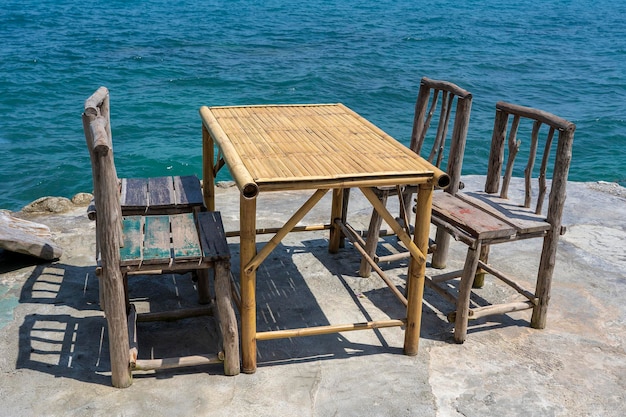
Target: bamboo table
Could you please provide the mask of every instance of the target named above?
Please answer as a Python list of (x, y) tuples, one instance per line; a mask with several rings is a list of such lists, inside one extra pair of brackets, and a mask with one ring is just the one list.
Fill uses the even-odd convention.
[[(311, 105), (268, 105), (254, 106), (200, 107), (203, 130), (203, 171), (205, 203), (209, 210), (215, 210), (214, 191), (214, 177), (222, 165), (227, 164), (240, 192), (240, 267), (242, 364), (244, 373), (256, 372), (256, 341), (263, 340), (405, 325), (404, 354), (416, 355), (418, 350), (424, 277), (431, 211), (432, 192), (435, 184), (445, 184), (448, 176), (343, 104), (315, 104)], [(261, 332), (256, 331), (256, 270), (271, 252), (328, 190), (332, 190), (329, 252), (335, 253), (339, 249), (342, 239), (343, 188), (359, 187), (372, 205), (395, 231), (411, 252), (407, 283), (407, 310), (405, 318), (369, 322)], [(310, 198), (287, 222), (262, 249), (256, 252), (256, 198), (261, 191), (316, 190)], [(419, 184), (414, 241), (410, 238), (378, 199), (370, 187), (402, 185)]]

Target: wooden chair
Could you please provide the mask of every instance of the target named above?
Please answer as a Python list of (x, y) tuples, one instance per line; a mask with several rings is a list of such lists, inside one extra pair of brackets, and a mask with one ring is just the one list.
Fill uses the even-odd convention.
[[(559, 236), (565, 231), (561, 224), (575, 125), (552, 114), (539, 110), (503, 102), (497, 102), (487, 177), (484, 192), (473, 193), (459, 192), (455, 194), (441, 193), (433, 197), (432, 222), (468, 246), (465, 264), (462, 270), (431, 277), (426, 283), (456, 304), (456, 311), (448, 316), (455, 324), (454, 339), (461, 344), (466, 338), (468, 320), (495, 314), (503, 314), (519, 310), (532, 309), (531, 327), (540, 329), (545, 327), (552, 278)], [(519, 280), (497, 269), (487, 263), (490, 246), (531, 238), (542, 238), (543, 243), (540, 253), (540, 260), (534, 292), (522, 287)], [(470, 306), (472, 287), (482, 287), (485, 273), (492, 275), (511, 287), (520, 294), (521, 300), (503, 304)], [(509, 186), (513, 172), (515, 158), (519, 155), (527, 157), (524, 173), (525, 192), (520, 204), (509, 198)], [(439, 285), (460, 276), (457, 297)], [(444, 264), (447, 249), (437, 246), (436, 250)], [(533, 176), (537, 176), (536, 195), (532, 194)], [(547, 193), (547, 216), (541, 215)], [(523, 141), (518, 138), (523, 134), (528, 134), (529, 140)], [(535, 162), (539, 155), (541, 161), (537, 170)], [(551, 173), (552, 179), (551, 183), (546, 179)], [(505, 152), (508, 156), (504, 165)], [(557, 143), (554, 147), (555, 132)], [(527, 148), (522, 151), (522, 144)]]
[[(421, 81), (416, 103), (410, 147), (416, 153), (429, 152), (422, 155), (439, 168), (444, 162), (448, 164), (446, 170), (451, 182), (445, 190), (453, 195), (462, 185), (460, 181), (465, 144), (471, 110), (472, 94), (451, 82), (435, 80), (424, 77)], [(375, 256), (382, 223), (382, 217), (373, 209), (364, 249), (366, 253), (362, 258), (359, 274), (363, 277), (370, 276), (372, 266), (378, 270), (377, 263), (408, 257), (408, 252), (384, 256)], [(408, 216), (412, 196), (416, 191), (416, 187), (409, 186), (402, 189), (392, 188), (379, 188), (375, 190), (384, 205), (390, 195), (398, 195), (400, 199), (400, 223), (405, 225), (407, 233), (411, 234)], [(436, 244), (447, 248), (450, 235), (442, 232), (437, 234)], [(450, 124), (453, 126), (449, 144), (446, 143)]]
[[(117, 177), (113, 156), (112, 141), (108, 111), (108, 90), (102, 86), (85, 103), (83, 122), (87, 145), (91, 156), (96, 212), (96, 236), (98, 240), (101, 299), (108, 325), (113, 386), (126, 387), (132, 384), (132, 370), (149, 370), (223, 362), (225, 375), (239, 374), (239, 352), (238, 329), (230, 293), (230, 256), (219, 212), (202, 211), (195, 209), (185, 213), (176, 213), (176, 209), (169, 207), (171, 214), (149, 215), (124, 215), (120, 195), (120, 181)], [(208, 269), (214, 269), (216, 299), (214, 304), (221, 340), (218, 354), (145, 360), (139, 359), (135, 325), (138, 320), (175, 319), (206, 313), (207, 308), (163, 313), (138, 314), (129, 302), (127, 275), (141, 274), (185, 273), (193, 270), (200, 278), (198, 288), (201, 303), (209, 300)]]

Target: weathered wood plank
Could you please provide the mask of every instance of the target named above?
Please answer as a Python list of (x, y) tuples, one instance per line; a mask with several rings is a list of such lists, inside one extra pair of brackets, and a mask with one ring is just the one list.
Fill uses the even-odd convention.
[(120, 200), (123, 213), (128, 208), (132, 209), (137, 208), (144, 209), (148, 206), (148, 202), (147, 198), (148, 194), (148, 181), (144, 178), (123, 178), (121, 181), (121, 191)]
[(200, 230), (201, 243), (204, 257), (209, 260), (217, 260), (229, 258), (230, 254), (223, 227), (220, 212), (200, 212), (197, 217)]
[(432, 209), (436, 217), (445, 219), (449, 223), (466, 231), (472, 236), (478, 238), (495, 238), (511, 236), (515, 236), (517, 230), (507, 223), (487, 213), (481, 209), (453, 196), (448, 193), (443, 192), (441, 193), (434, 193), (432, 204)]
[(175, 205), (194, 205), (203, 206), (203, 197), (202, 190), (199, 179), (194, 174), (189, 176), (177, 176), (173, 177), (175, 196)]
[(144, 249), (144, 263), (168, 263), (171, 258), (171, 237), (169, 216), (165, 215), (157, 216), (145, 216), (144, 237), (143, 241)]
[(143, 249), (143, 216), (128, 216), (123, 218), (122, 222), (123, 236), (122, 234), (123, 247), (120, 248), (120, 259), (121, 265), (139, 265), (143, 259), (142, 255)]
[(550, 224), (546, 222), (546, 218), (535, 214), (533, 210), (528, 209), (508, 199), (503, 199), (496, 195), (479, 192), (473, 192), (469, 193), (458, 193), (457, 197), (463, 200), (469, 204), (475, 206), (517, 229), (518, 233), (523, 234), (533, 233), (545, 231), (550, 228)]
[(175, 205), (175, 197), (174, 186), (172, 177), (153, 177), (148, 179), (148, 203), (150, 208), (157, 207), (171, 207)]
[(170, 216), (172, 235), (172, 246), (174, 259), (175, 263), (177, 259), (191, 259), (200, 258), (202, 255), (197, 229), (195, 225), (193, 213), (185, 213), (187, 214), (182, 214)]

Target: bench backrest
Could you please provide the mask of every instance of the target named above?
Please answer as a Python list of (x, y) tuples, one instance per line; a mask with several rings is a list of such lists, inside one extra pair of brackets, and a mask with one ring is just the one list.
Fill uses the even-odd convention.
[[(119, 195), (119, 183), (114, 162), (109, 111), (109, 91), (104, 87), (100, 87), (93, 95), (86, 100), (82, 117), (86, 141), (91, 160), (95, 204), (98, 219), (96, 223), (96, 233), (104, 268), (105, 256), (105, 251), (116, 258), (108, 258), (115, 265), (119, 265), (119, 248), (122, 241), (122, 219)], [(118, 245), (112, 245), (115, 241)]]

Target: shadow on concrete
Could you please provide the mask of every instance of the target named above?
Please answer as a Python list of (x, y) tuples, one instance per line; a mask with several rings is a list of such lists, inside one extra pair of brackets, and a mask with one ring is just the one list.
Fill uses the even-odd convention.
[[(432, 340), (455, 343), (453, 337), (454, 324), (447, 321), (447, 314), (455, 311), (455, 307), (432, 289), (426, 286), (424, 292), (421, 333), (420, 337)], [(369, 290), (363, 294), (374, 304), (392, 318), (405, 317), (404, 307), (385, 285), (384, 288)], [(527, 327), (531, 324), (528, 320), (514, 319), (508, 315), (497, 315), (469, 321), (468, 334), (512, 326)], [(394, 270), (393, 275), (403, 281), (395, 287), (405, 295), (407, 273), (409, 262), (408, 258), (379, 264), (383, 270)], [(381, 237), (376, 252), (378, 256), (384, 256), (406, 251), (397, 237), (392, 235)], [(481, 289), (474, 289), (471, 295), (471, 302), (473, 306), (485, 306), (490, 304), (488, 300), (481, 295)], [(355, 256), (358, 260), (354, 271), (347, 271), (343, 268), (343, 273), (349, 272), (358, 275), (358, 269), (361, 258), (357, 251), (351, 248), (350, 242), (346, 241), (346, 251), (352, 251), (346, 256), (351, 257)], [(451, 293), (458, 294), (458, 280), (451, 280), (446, 284)], [(331, 272), (343, 281), (349, 291), (349, 286), (342, 277), (343, 265)], [(370, 278), (361, 279), (380, 279), (373, 270)], [(431, 263), (426, 263), (428, 269)], [(355, 303), (359, 304), (356, 298)]]
[(16, 369), (30, 369), (53, 375), (60, 378), (70, 378), (85, 382), (106, 385), (110, 385), (110, 377), (103, 374), (110, 371), (108, 348), (108, 344), (105, 339), (106, 325), (104, 318), (100, 316), (85, 317), (79, 318), (64, 314), (53, 315), (37, 314), (32, 314), (25, 317), (19, 332), (19, 348)]
[[(294, 261), (294, 256), (309, 254), (321, 262), (320, 268), (325, 268), (338, 278), (345, 289), (351, 296), (357, 307), (371, 320), (366, 311), (359, 305), (357, 297), (337, 272), (346, 252), (334, 257), (328, 254), (328, 241), (324, 239), (302, 240), (297, 247), (280, 243), (257, 271), (257, 331), (265, 331), (313, 327), (347, 323), (331, 323), (304, 278), (300, 269), (303, 263)], [(373, 330), (377, 335), (381, 345), (354, 343), (339, 333), (259, 341), (257, 345), (257, 358), (259, 367), (337, 359), (386, 353), (402, 353), (402, 349), (390, 347), (378, 330)], [(238, 280), (239, 253), (237, 246), (232, 246), (231, 251), (234, 276)], [(355, 265), (344, 265), (342, 269), (349, 270)], [(259, 244), (257, 250), (264, 245)]]

